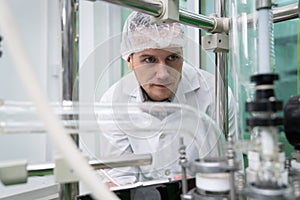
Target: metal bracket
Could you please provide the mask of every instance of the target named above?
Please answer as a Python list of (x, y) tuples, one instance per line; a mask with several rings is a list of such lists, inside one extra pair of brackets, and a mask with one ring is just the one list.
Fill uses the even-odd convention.
[(230, 28), (230, 19), (225, 17), (219, 18), (221, 17), (217, 17), (213, 14), (209, 16), (214, 19), (215, 23), (215, 25), (213, 29), (208, 32), (215, 33), (228, 33)]
[(229, 36), (225, 34), (215, 33), (214, 34), (208, 35), (202, 37), (202, 47), (206, 50), (211, 50), (214, 52), (228, 52), (229, 50)]
[(151, 17), (151, 21), (159, 23), (167, 23), (178, 22), (179, 20), (179, 0), (162, 0), (162, 10), (163, 8), (161, 15), (160, 15), (157, 17)]
[(5, 185), (11, 185), (15, 184), (26, 183), (27, 181), (27, 161), (9, 161), (11, 162), (0, 163), (0, 178), (1, 182)]
[(73, 169), (68, 166), (65, 162), (63, 158), (60, 156), (56, 156), (55, 161), (55, 165), (54, 172), (55, 180), (59, 183), (68, 183), (75, 182), (79, 181), (79, 180), (75, 174)]

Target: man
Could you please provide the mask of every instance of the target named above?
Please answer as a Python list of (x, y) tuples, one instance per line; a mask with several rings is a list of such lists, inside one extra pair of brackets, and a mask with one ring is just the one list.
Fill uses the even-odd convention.
[[(153, 157), (152, 165), (135, 168), (126, 168), (109, 170), (108, 173), (120, 184), (132, 183), (138, 180), (146, 180), (167, 178), (174, 179), (180, 175), (180, 167), (178, 163), (179, 153), (179, 143), (178, 138), (185, 134), (181, 132), (189, 132), (184, 136), (187, 147), (187, 159), (194, 159), (207, 156), (217, 156), (222, 154), (220, 145), (224, 140), (223, 136), (218, 133), (203, 115), (197, 113), (205, 113), (212, 118), (215, 118), (214, 76), (204, 71), (189, 65), (183, 60), (183, 48), (186, 42), (182, 27), (179, 23), (163, 24), (151, 23), (150, 16), (141, 13), (133, 12), (128, 18), (125, 24), (122, 36), (121, 49), (122, 58), (126, 60), (129, 68), (133, 71), (114, 84), (103, 96), (100, 102), (109, 102), (116, 106), (120, 103), (135, 103), (162, 102), (160, 111), (157, 106), (153, 111), (141, 107), (138, 117), (128, 114), (133, 124), (124, 126), (119, 124), (119, 131), (104, 132), (107, 140), (106, 144), (101, 152), (103, 156), (115, 155), (151, 153)], [(172, 103), (191, 106), (173, 110)], [(141, 129), (150, 127), (156, 131), (149, 133)], [(230, 112), (229, 118), (233, 121), (233, 112)], [(146, 123), (150, 116), (150, 123)]]

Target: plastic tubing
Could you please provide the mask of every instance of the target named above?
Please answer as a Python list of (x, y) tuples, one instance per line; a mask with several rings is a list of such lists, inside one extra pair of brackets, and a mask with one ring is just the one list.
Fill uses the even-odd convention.
[(74, 169), (75, 173), (91, 192), (92, 196), (96, 199), (111, 200), (119, 199), (97, 178), (94, 171), (85, 159), (81, 155), (75, 144), (66, 132), (53, 113), (46, 97), (32, 68), (32, 65), (25, 53), (26, 52), (22, 44), (16, 27), (8, 5), (5, 0), (0, 0), (0, 27), (5, 39), (8, 48), (15, 63), (19, 75), (25, 89), (36, 106), (39, 116), (45, 124), (51, 138), (69, 166)]

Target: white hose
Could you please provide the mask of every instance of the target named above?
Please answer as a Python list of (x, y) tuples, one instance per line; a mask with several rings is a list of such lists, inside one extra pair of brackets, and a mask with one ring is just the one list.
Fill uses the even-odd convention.
[(272, 72), (271, 71), (271, 62), (272, 44), (270, 43), (271, 39), (270, 39), (272, 31), (272, 25), (270, 22), (270, 16), (273, 12), (269, 9), (262, 9), (258, 11), (258, 40), (259, 64), (259, 73), (263, 74)]
[(75, 144), (70, 137), (69, 137), (57, 118), (53, 113), (46, 97), (35, 74), (31, 63), (25, 53), (26, 53), (21, 42), (20, 38), (8, 5), (5, 0), (0, 0), (0, 24), (1, 32), (3, 35), (8, 49), (16, 65), (18, 73), (25, 88), (25, 89), (36, 106), (39, 116), (45, 124), (46, 128), (59, 151), (63, 156), (68, 165), (74, 169), (74, 171), (78, 177), (91, 192), (93, 197), (97, 199), (110, 200), (118, 199), (97, 177), (91, 166), (89, 166), (87, 162), (81, 155)]

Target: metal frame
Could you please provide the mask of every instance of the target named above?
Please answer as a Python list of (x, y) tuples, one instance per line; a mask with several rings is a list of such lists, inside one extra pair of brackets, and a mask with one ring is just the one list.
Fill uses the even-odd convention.
[[(163, 11), (163, 6), (161, 1), (157, 0), (138, 0), (140, 1), (132, 0), (87, 0), (88, 1), (103, 1), (117, 5), (137, 11), (145, 13), (155, 17), (157, 17), (161, 15)], [(190, 26), (204, 30), (209, 32), (215, 29), (217, 23), (215, 19), (211, 17), (208, 17), (204, 15), (193, 13), (183, 9), (179, 9), (179, 23), (185, 24)], [(298, 3), (294, 3), (289, 5), (276, 8), (273, 9), (273, 14), (275, 23), (292, 19), (299, 17)], [(221, 14), (225, 13), (225, 10), (220, 10), (217, 8), (215, 12)], [(215, 7), (218, 7), (223, 4), (219, 2), (215, 2)]]
[[(95, 170), (102, 169), (114, 168), (132, 166), (136, 166), (147, 165), (151, 164), (152, 160), (152, 158), (151, 154), (136, 154), (134, 155), (124, 155), (119, 157), (101, 158), (97, 159), (99, 160), (93, 160), (89, 161), (89, 163)], [(55, 163), (46, 163), (42, 164), (38, 164), (32, 165), (27, 166), (27, 172), (29, 177), (34, 176), (40, 176), (53, 174), (53, 171), (55, 167)]]
[[(77, 10), (78, 6), (76, 6), (77, 0), (60, 0), (63, 4), (62, 12), (63, 42), (62, 40), (63, 48), (62, 54), (64, 68), (63, 83), (63, 100), (79, 100), (78, 99), (78, 94), (73, 94), (73, 89), (75, 77), (77, 75), (78, 69), (77, 41), (78, 41), (76, 28), (78, 21), (74, 14)], [(216, 102), (225, 102), (225, 107), (221, 108), (218, 104), (217, 109), (217, 113), (216, 117), (217, 121), (223, 131), (227, 131), (228, 127), (226, 124), (227, 120), (226, 111), (227, 111), (228, 93), (224, 91), (227, 87), (227, 67), (226, 52), (216, 52), (216, 88), (221, 88), (218, 92), (216, 89)], [(125, 1), (117, 0), (102, 0), (107, 2), (125, 7), (135, 10), (157, 17), (162, 14), (163, 8), (161, 1), (155, 0), (129, 0)], [(203, 15), (193, 13), (180, 9), (179, 12), (179, 22), (191, 26), (210, 32), (216, 29), (217, 23), (216, 19), (207, 17)], [(299, 17), (298, 3), (291, 5), (279, 8), (273, 10), (274, 18), (274, 22), (279, 22)], [(217, 16), (222, 18), (226, 17), (225, 0), (215, 0), (215, 9)], [(234, 191), (231, 192), (231, 197), (234, 197)], [(97, 0), (89, 0), (93, 2)], [(221, 111), (224, 115), (220, 115)], [(67, 13), (67, 16), (63, 15)], [(217, 117), (221, 116), (221, 118)]]
[[(161, 1), (157, 0), (125, 0), (127, 1), (121, 0), (101, 0), (103, 1), (117, 5), (135, 10), (155, 17), (159, 17), (162, 14), (163, 10), (163, 5)], [(215, 26), (216, 23), (214, 19), (206, 16), (204, 15), (196, 14), (183, 9), (179, 9), (179, 21), (180, 23), (188, 25), (208, 31), (213, 30)], [(97, 1), (95, 0), (88, 0), (91, 1)]]
[[(78, 94), (74, 92), (75, 80), (78, 73), (78, 19), (77, 15), (78, 9), (78, 0), (60, 0), (61, 5), (62, 39), (62, 55), (63, 77), (62, 100), (73, 101), (78, 101)], [(157, 17), (162, 14), (163, 8), (161, 1), (155, 0), (129, 0), (125, 1), (117, 0), (103, 0), (103, 1), (132, 9)], [(216, 55), (216, 88), (221, 88), (220, 91), (216, 91), (216, 98), (217, 102), (225, 102), (225, 106), (227, 104), (227, 94), (224, 89), (227, 88), (227, 67), (226, 52), (218, 52)], [(199, 14), (192, 13), (186, 10), (180, 9), (179, 12), (179, 22), (191, 26), (210, 32), (216, 29), (217, 23), (216, 19)], [(108, 161), (102, 160), (101, 162), (97, 161), (91, 161), (90, 164), (96, 169), (103, 169), (108, 167), (106, 166), (117, 167), (148, 164), (151, 160), (151, 156), (147, 155), (143, 155), (140, 157), (136, 157), (132, 158), (124, 157)], [(273, 9), (273, 21), (275, 23), (292, 19), (299, 17), (299, 3), (295, 3), (293, 4)], [(27, 168), (29, 176), (33, 176), (50, 174), (54, 167), (53, 164), (39, 165), (32, 165)], [(225, 0), (215, 0), (215, 10), (217, 17), (222, 18), (226, 17)], [(76, 198), (78, 194), (77, 183), (69, 188), (67, 196), (72, 199)], [(225, 124), (227, 117), (222, 115), (222, 119), (217, 119), (218, 124), (223, 127), (222, 129), (226, 131), (228, 126)], [(217, 113), (226, 113), (227, 105), (224, 111), (219, 106), (217, 109)], [(93, 2), (97, 0), (89, 0)], [(220, 32), (224, 32), (223, 28)], [(78, 142), (76, 138), (74, 142)], [(233, 191), (231, 195), (235, 195)]]

